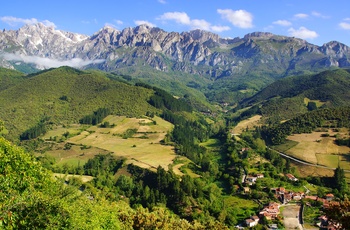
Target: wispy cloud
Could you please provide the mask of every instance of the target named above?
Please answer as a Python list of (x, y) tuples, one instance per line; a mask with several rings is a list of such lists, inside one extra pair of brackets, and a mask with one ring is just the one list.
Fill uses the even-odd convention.
[(324, 15), (316, 11), (312, 11), (311, 15), (312, 13), (312, 17), (313, 16), (321, 18), (326, 19), (330, 18), (330, 16)]
[(164, 0), (158, 0), (158, 2), (162, 4), (166, 4), (167, 2)]
[(86, 20), (80, 21), (84, 24), (98, 24), (98, 20), (96, 18), (92, 20)]
[(304, 27), (299, 27), (301, 28), (297, 29), (292, 28), (288, 29), (289, 35), (295, 37), (297, 37), (303, 39), (313, 39), (318, 37), (319, 35), (318, 36), (317, 32), (310, 30)]
[(143, 25), (144, 24), (150, 27), (156, 27), (156, 25), (150, 22), (143, 20), (136, 20), (133, 22), (137, 25)]
[(211, 30), (215, 32), (220, 32), (227, 31), (231, 29), (229, 26), (211, 26)]
[(252, 28), (253, 26), (253, 15), (250, 13), (244, 10), (237, 10), (235, 11), (231, 9), (218, 9), (217, 11), (224, 19), (229, 21), (230, 23), (236, 27), (241, 28)]
[(40, 22), (47, 26), (52, 27), (56, 27), (56, 25), (52, 22), (47, 20), (39, 21), (38, 19), (34, 18), (24, 19), (26, 18), (19, 18), (11, 16), (3, 16), (5, 17), (0, 17), (0, 20), (5, 23), (13, 27), (16, 26), (26, 24), (36, 24)]
[(290, 26), (293, 24), (289, 21), (285, 20), (276, 20), (278, 21), (274, 21), (273, 24), (283, 26)]
[(5, 60), (10, 61), (20, 61), (25, 63), (29, 63), (41, 66), (47, 68), (56, 68), (62, 66), (68, 66), (78, 68), (80, 68), (90, 64), (99, 64), (105, 62), (105, 60), (103, 59), (89, 60), (84, 60), (80, 58), (75, 58), (68, 60), (61, 60), (46, 58), (34, 56), (30, 56), (21, 54), (6, 53), (2, 53), (0, 56), (2, 56)]
[(123, 21), (119, 20), (114, 20), (114, 22), (118, 25), (122, 25), (123, 23)]
[(187, 25), (191, 25), (191, 20), (187, 13), (183, 12), (166, 12), (158, 18), (157, 18), (158, 20), (167, 21), (172, 20), (179, 24)]
[(167, 12), (156, 19), (164, 22), (169, 21), (174, 21), (179, 24), (184, 25), (191, 27), (191, 29), (200, 29), (209, 31), (220, 32), (230, 30), (230, 27), (227, 26), (213, 25), (205, 20), (201, 19), (192, 19), (184, 12)]
[(339, 27), (342, 29), (346, 30), (350, 30), (350, 23), (345, 22), (341, 22), (340, 24), (339, 22)]
[(305, 19), (309, 17), (309, 15), (308, 14), (300, 13), (299, 14), (295, 14), (294, 17), (296, 19)]

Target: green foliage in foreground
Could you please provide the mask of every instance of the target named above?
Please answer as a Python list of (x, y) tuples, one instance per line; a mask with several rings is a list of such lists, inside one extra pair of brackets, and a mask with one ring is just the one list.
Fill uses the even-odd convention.
[(92, 187), (87, 187), (82, 193), (75, 187), (68, 185), (64, 185), (63, 181), (54, 179), (51, 173), (45, 169), (30, 156), (21, 149), (13, 145), (4, 139), (0, 137), (0, 229), (207, 229), (227, 229), (225, 226), (215, 221), (208, 220), (204, 225), (196, 221), (192, 222), (182, 219), (180, 219), (165, 209), (155, 207), (152, 211), (142, 208), (131, 209), (124, 201), (109, 201), (105, 200), (100, 192)]

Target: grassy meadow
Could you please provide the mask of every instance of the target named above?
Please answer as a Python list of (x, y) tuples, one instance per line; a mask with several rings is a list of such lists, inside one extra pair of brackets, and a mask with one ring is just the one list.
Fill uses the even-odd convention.
[[(340, 146), (335, 144), (336, 135), (346, 135), (349, 130), (343, 129), (338, 132), (329, 129), (328, 132), (317, 132), (298, 134), (294, 134), (288, 137), (286, 143), (273, 147), (276, 149), (298, 159), (314, 164), (326, 166), (331, 168), (335, 168), (339, 166), (345, 170), (350, 170), (350, 148), (346, 146)], [(299, 164), (296, 164), (297, 168), (301, 175), (306, 176), (332, 176), (334, 172), (333, 170), (323, 168), (307, 166)], [(350, 177), (350, 173), (345, 176)]]
[[(161, 142), (172, 129), (173, 125), (159, 117), (149, 118), (129, 118), (125, 116), (114, 116), (110, 115), (104, 119), (102, 123), (107, 122), (111, 125), (107, 128), (103, 128), (99, 126), (71, 125), (65, 128), (61, 127), (50, 131), (43, 137), (46, 141), (55, 140), (61, 140), (63, 134), (67, 136), (66, 140), (57, 144), (55, 148), (46, 152), (50, 156), (55, 158), (58, 165), (62, 165), (66, 164), (73, 165), (82, 165), (95, 155), (100, 153), (103, 154), (112, 153), (117, 157), (123, 157), (127, 159), (126, 163), (137, 165), (144, 168), (155, 169), (160, 165), (167, 170), (170, 164), (177, 174), (183, 175), (179, 168), (189, 163), (189, 161), (186, 157), (182, 163), (174, 164), (174, 160), (177, 156), (173, 146), (160, 144)], [(68, 142), (71, 147), (65, 148)]]

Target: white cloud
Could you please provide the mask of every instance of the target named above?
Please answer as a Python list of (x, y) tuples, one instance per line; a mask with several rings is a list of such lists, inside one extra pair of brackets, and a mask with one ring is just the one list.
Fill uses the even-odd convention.
[(10, 25), (11, 26), (15, 26), (19, 24), (35, 24), (39, 22), (36, 18), (26, 19), (13, 17), (11, 16), (3, 16), (5, 17), (1, 17), (0, 20)]
[(319, 35), (318, 36), (317, 32), (310, 30), (304, 27), (299, 27), (301, 28), (297, 29), (292, 28), (288, 29), (289, 35), (295, 37), (297, 37), (303, 39), (313, 39), (318, 37)]
[(123, 23), (123, 21), (119, 20), (114, 20), (114, 22), (118, 25), (122, 25)]
[(305, 19), (309, 17), (309, 15), (308, 14), (300, 13), (299, 14), (295, 14), (294, 17), (294, 18), (299, 19)]
[(187, 13), (183, 12), (167, 12), (160, 16), (158, 19), (164, 21), (173, 20), (177, 23), (185, 25), (189, 25), (191, 24), (191, 20)]
[(218, 9), (217, 11), (223, 18), (227, 20), (235, 26), (241, 28), (252, 28), (253, 26), (252, 21), (253, 23), (253, 15), (250, 13), (244, 10), (239, 10), (235, 11), (230, 9)]
[(292, 23), (286, 20), (276, 20), (278, 21), (275, 21), (272, 23), (278, 25), (283, 26), (291, 26), (292, 24)]
[(311, 13), (313, 16), (325, 19), (329, 18), (329, 16), (324, 15), (316, 11), (312, 11), (312, 13)]
[(142, 20), (136, 20), (133, 22), (137, 25), (143, 25), (144, 24), (150, 27), (156, 27), (156, 25), (150, 22)]
[(164, 22), (167, 21), (174, 21), (179, 24), (188, 26), (192, 29), (198, 29), (216, 32), (221, 32), (225, 31), (230, 30), (230, 27), (226, 26), (213, 25), (205, 20), (201, 19), (192, 19), (184, 12), (167, 12), (156, 19)]
[(350, 18), (344, 18), (344, 21), (350, 21)]
[(211, 29), (212, 31), (220, 33), (220, 32), (227, 31), (231, 29), (229, 26), (211, 26)]
[(340, 28), (346, 30), (350, 30), (350, 23), (342, 22), (340, 23), (339, 24)]
[(166, 4), (167, 2), (164, 0), (158, 0), (158, 2), (162, 4)]
[(105, 22), (104, 27), (110, 27), (116, 29), (118, 28), (113, 24), (111, 23), (106, 23)]
[(52, 27), (56, 28), (56, 26), (53, 22), (46, 20), (45, 20), (40, 23), (42, 23), (46, 26), (48, 27)]
[(26, 24), (36, 24), (40, 22), (47, 26), (52, 27), (56, 27), (56, 25), (52, 22), (47, 20), (39, 21), (38, 19), (34, 18), (27, 19), (14, 17), (12, 16), (5, 16), (0, 18), (1, 21), (8, 24), (9, 25), (14, 27), (15, 26)]
[(80, 58), (74, 58), (70, 60), (61, 60), (46, 58), (34, 56), (29, 56), (21, 54), (6, 53), (0, 54), (5, 60), (10, 61), (20, 61), (37, 65), (42, 66), (46, 68), (56, 68), (62, 66), (68, 66), (78, 68), (91, 64), (99, 64), (104, 62), (105, 60), (104, 59), (88, 60), (84, 60)]
[(204, 20), (194, 19), (195, 20), (191, 20), (191, 26), (198, 29), (205, 30), (209, 31), (210, 29), (210, 25), (211, 27), (210, 23)]

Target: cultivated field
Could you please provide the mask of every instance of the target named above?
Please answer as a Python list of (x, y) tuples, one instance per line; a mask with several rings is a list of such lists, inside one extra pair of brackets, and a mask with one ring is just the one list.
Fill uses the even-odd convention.
[[(165, 121), (158, 117), (153, 118), (152, 120), (135, 118), (109, 116), (104, 120), (116, 126), (109, 128), (101, 128), (94, 126), (81, 133), (81, 134), (68, 139), (68, 142), (77, 145), (87, 145), (112, 152), (117, 156), (127, 158), (127, 163), (132, 163), (141, 167), (148, 168), (156, 168), (160, 165), (167, 170), (168, 165), (172, 163), (176, 155), (172, 146), (161, 145), (160, 141), (164, 139), (166, 134), (172, 127), (171, 123)], [(123, 136), (126, 131), (135, 129), (136, 133), (127, 138)]]
[(346, 146), (339, 146), (334, 143), (335, 139), (335, 135), (340, 133), (329, 130), (327, 133), (330, 136), (326, 137), (321, 137), (322, 134), (327, 134), (324, 132), (315, 132), (308, 134), (294, 134), (287, 139), (298, 143), (297, 144), (285, 152), (289, 155), (310, 163), (322, 165), (330, 167), (335, 168), (339, 165), (343, 167), (343, 169), (350, 169), (350, 165), (348, 161), (350, 150), (350, 148)]
[[(176, 171), (180, 172), (177, 166), (172, 163), (176, 156), (174, 151), (174, 147), (169, 145), (162, 145), (160, 142), (165, 138), (167, 133), (173, 128), (172, 124), (158, 117), (150, 118), (128, 118), (124, 116), (109, 116), (104, 119), (102, 123), (109, 122), (110, 127), (104, 128), (97, 126), (88, 127), (79, 125), (73, 125), (68, 128), (61, 127), (51, 131), (45, 135), (44, 139), (49, 140), (50, 138), (56, 140), (62, 138), (63, 134), (69, 132), (68, 138), (62, 143), (57, 145), (54, 149), (47, 151), (47, 154), (56, 158), (57, 164), (83, 165), (87, 160), (100, 153), (105, 154), (111, 152), (118, 157), (125, 157), (127, 160), (127, 164), (132, 163), (144, 168), (156, 169), (159, 165), (166, 169), (172, 164)], [(71, 148), (65, 149), (66, 143), (71, 143)]]
[(262, 116), (260, 115), (256, 115), (252, 117), (242, 121), (237, 124), (231, 132), (234, 135), (240, 135), (244, 129), (245, 130), (246, 128), (250, 129), (254, 127), (259, 125), (259, 122)]

